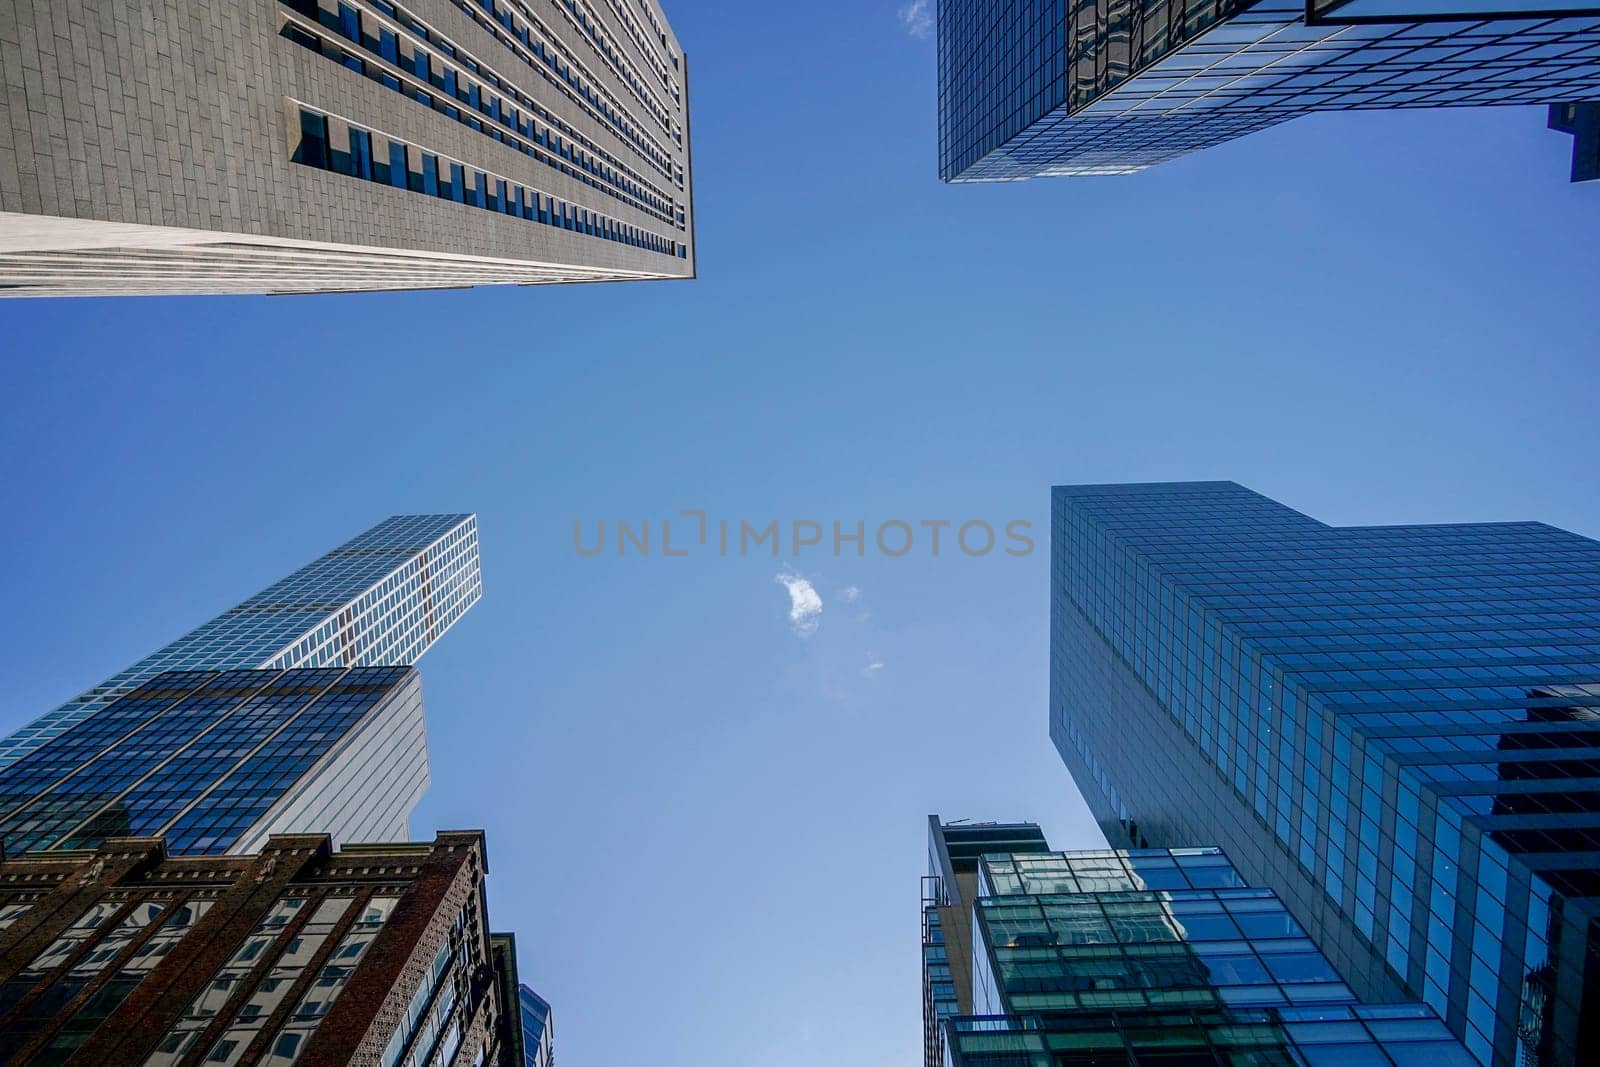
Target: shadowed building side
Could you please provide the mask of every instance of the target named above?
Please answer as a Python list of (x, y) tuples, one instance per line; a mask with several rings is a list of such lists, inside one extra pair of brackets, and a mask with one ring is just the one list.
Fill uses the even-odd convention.
[(255, 851), (272, 833), (327, 832), (340, 842), (404, 839), (409, 814), (430, 782), (420, 676), (409, 666), (280, 671), (171, 672), (160, 675), (0, 771), (0, 840), (6, 855), (94, 848), (111, 837), (161, 837), (172, 853), (189, 855)]

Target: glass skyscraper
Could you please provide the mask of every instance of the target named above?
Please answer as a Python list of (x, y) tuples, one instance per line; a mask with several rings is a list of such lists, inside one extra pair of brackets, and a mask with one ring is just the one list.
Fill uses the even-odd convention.
[[(1249, 887), (1219, 848), (1215, 847), (1047, 852), (1037, 827), (1025, 823), (946, 827), (930, 818), (930, 874), (924, 883), (925, 931), (929, 898), (964, 915), (971, 945), (958, 947), (951, 938), (924, 938), (925, 988), (953, 952), (968, 952), (971, 965), (960, 969), (955, 999), (972, 1006), (928, 1021), (927, 1063), (947, 1067), (1077, 1067), (1081, 1065), (1255, 1065), (1464, 1067), (1473, 1061), (1432, 1011), (1422, 1004), (1362, 1004), (1270, 889)], [(962, 852), (971, 876), (949, 880), (951, 859)], [(1023, 843), (1025, 851), (1005, 852), (1006, 836)]]
[(96, 848), (109, 838), (162, 837), (173, 854), (197, 855), (253, 851), (272, 833), (323, 832), (342, 842), (404, 840), (408, 816), (430, 782), (420, 678), (409, 666), (261, 671), (163, 673), (0, 771), (0, 841), (5, 855)]
[(236, 670), (339, 666), (405, 665), (413, 663), (481, 597), (476, 517), (470, 514), (393, 516), (11, 735), (0, 743), (0, 769), (12, 763), (162, 672), (177, 670)]
[(939, 0), (940, 175), (946, 181), (1015, 181), (1033, 177), (1133, 172), (1311, 112), (1336, 110), (1563, 103), (1600, 98), (1600, 5), (1592, 0), (1565, 0), (1519, 5), (1513, 0), (1451, 0), (1445, 4), (1383, 0), (1114, 0), (1072, 4), (1065, 0)]
[(1433, 1007), (1482, 1063), (1570, 1066), (1600, 1061), (1600, 969), (1594, 919), (1600, 896), (1600, 543), (1538, 523), (1333, 528), (1230, 482), (1056, 487), (1052, 502), (1051, 736), (1113, 843), (1145, 848), (1216, 842), (1251, 882), (1272, 885), (1357, 995), (1365, 1000), (1421, 999)]

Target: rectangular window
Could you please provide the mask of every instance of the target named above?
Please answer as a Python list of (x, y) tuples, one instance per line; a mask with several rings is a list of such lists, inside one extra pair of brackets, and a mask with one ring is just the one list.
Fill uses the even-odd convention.
[[(389, 184), (392, 180), (390, 164), (383, 158), (375, 158), (372, 164), (372, 180), (384, 184)], [(302, 656), (309, 652), (309, 647), (299, 651), (297, 655)]]
[(351, 126), (349, 133), (352, 175), (367, 180), (374, 178), (371, 133)]
[[(342, 174), (350, 175), (354, 173), (351, 154), (344, 145), (335, 144), (330, 131), (329, 140), (329, 169)], [(353, 142), (353, 137), (347, 137), (347, 143)], [(349, 133), (353, 134), (353, 130)]]
[(359, 15), (356, 9), (350, 5), (342, 2), (338, 5), (339, 30), (350, 41), (360, 41)]
[(389, 146), (389, 180), (391, 185), (404, 189), (407, 185), (407, 157), (406, 148), (403, 144), (391, 142)]
[(438, 160), (436, 156), (430, 153), (424, 153), (422, 159), (422, 191), (429, 195), (440, 195), (438, 177)]
[(328, 165), (327, 124), (325, 116), (304, 110), (300, 114), (301, 134), (300, 141), (292, 157), (293, 161), (314, 167), (326, 169)]

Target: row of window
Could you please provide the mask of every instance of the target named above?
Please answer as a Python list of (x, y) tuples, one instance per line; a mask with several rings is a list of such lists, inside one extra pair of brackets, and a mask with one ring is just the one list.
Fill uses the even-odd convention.
[[(455, 56), (455, 65), (399, 39), (399, 35), (369, 14), (341, 1), (337, 13), (322, 10), (308, 0), (290, 0), (291, 6), (310, 8), (322, 26), (387, 63), (388, 67), (353, 54), (337, 42), (319, 37), (297, 22), (286, 21), (280, 31), (284, 37), (480, 133), (614, 197), (670, 221), (673, 208), (670, 199), (616, 159), (576, 133), (541, 106), (465, 56)], [(393, 67), (419, 80), (413, 85), (392, 74)], [(440, 52), (454, 56), (454, 47), (436, 41)], [(517, 138), (483, 119), (516, 131)], [(412, 32), (427, 32), (418, 24)]]
[[(665, 255), (687, 258), (687, 245), (594, 212), (428, 152), (351, 125), (345, 147), (331, 144), (328, 116), (301, 107), (299, 139), (292, 156), (297, 163), (403, 189)], [(375, 144), (385, 146), (386, 152), (375, 154)]]
[[(608, 122), (613, 133), (628, 143), (665, 174), (672, 175), (672, 162), (665, 149), (634, 126), (630, 115), (598, 98), (579, 76), (577, 70), (561, 58), (554, 43), (547, 45), (525, 30), (515, 38), (500, 32), (496, 21), (485, 17), (470, 0), (454, 0), (456, 7), (498, 40), (519, 61), (595, 118)], [(457, 56), (456, 48), (438, 33), (387, 0), (370, 0), (373, 6), (403, 25), (410, 32), (450, 56)], [(527, 106), (535, 106), (532, 101), (487, 70), (482, 70), (485, 79), (497, 87), (509, 91)], [(567, 135), (576, 136), (578, 132), (551, 116)], [(477, 65), (464, 55), (460, 59), (471, 70)], [(553, 42), (554, 38), (541, 23), (537, 27)], [(308, 0), (285, 0), (292, 5), (303, 5)]]
[[(224, 852), (315, 762), (358, 724), (402, 676), (405, 669), (383, 667), (273, 675), (268, 672), (164, 675), (58, 738), (0, 776), (0, 791), (9, 810), (0, 827), (8, 850), (92, 847), (106, 836), (164, 833), (173, 852)], [(154, 763), (161, 763), (157, 773), (143, 774)], [(180, 696), (186, 687), (197, 684), (202, 688)]]
[[(571, 21), (589, 38), (596, 51), (604, 57), (617, 75), (639, 94), (644, 92), (634, 65), (615, 45), (597, 16), (591, 20), (589, 4), (581, 4), (575, 0), (562, 0)], [(681, 102), (681, 93), (677, 84), (670, 79), (663, 66), (656, 71), (660, 81), (672, 94), (675, 102)], [(519, 0), (510, 0), (514, 5), (526, 11)]]
[[(186, 902), (154, 901), (135, 903), (123, 922), (66, 974), (59, 976), (45, 995), (36, 999), (27, 1019), (12, 1017), (0, 1039), (0, 1058), (4, 1058), (46, 1026), (62, 1007), (69, 1004), (152, 923), (161, 924), (155, 934), (144, 941), (125, 962), (62, 1023), (55, 1035), (29, 1062), (60, 1063), (70, 1056), (127, 998), (207, 912), (213, 901), (206, 899), (192, 899)], [(89, 920), (96, 927), (106, 917), (102, 909), (90, 913)]]
[[(650, 35), (643, 32), (621, 0), (606, 0), (642, 54), (652, 63), (665, 84), (669, 81), (667, 67)], [(667, 46), (666, 36), (645, 3), (638, 4), (651, 22), (655, 37), (667, 52), (674, 72), (681, 69), (679, 56)], [(672, 85), (676, 98), (678, 87), (674, 81)]]
[[(517, 3), (518, 12), (530, 21), (520, 26), (508, 8), (500, 8), (495, 0), (477, 0), (477, 4), (485, 11), (492, 22), (497, 23), (525, 46), (534, 49), (537, 56), (540, 43), (531, 32), (536, 29), (552, 41), (556, 38), (543, 23), (524, 5)], [(584, 100), (614, 122), (625, 123), (624, 114), (610, 102), (609, 93), (596, 87), (593, 78), (577, 64), (575, 58), (573, 65), (552, 66)], [(628, 85), (636, 99), (665, 130), (671, 127), (671, 119), (668, 109), (637, 83), (637, 79), (626, 76), (613, 65), (613, 72)], [(483, 25), (483, 21), (469, 7), (466, 0), (455, 0), (456, 5)]]

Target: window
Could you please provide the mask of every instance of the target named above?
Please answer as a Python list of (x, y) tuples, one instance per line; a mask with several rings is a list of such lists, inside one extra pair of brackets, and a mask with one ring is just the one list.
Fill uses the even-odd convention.
[(317, 168), (327, 169), (330, 165), (327, 147), (327, 122), (325, 116), (302, 109), (300, 116), (301, 134), (299, 143), (292, 157), (293, 161)]

